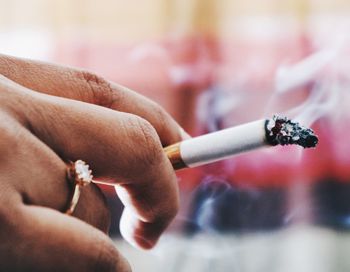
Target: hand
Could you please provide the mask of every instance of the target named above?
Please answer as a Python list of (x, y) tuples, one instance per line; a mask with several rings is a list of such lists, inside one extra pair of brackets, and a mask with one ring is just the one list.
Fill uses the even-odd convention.
[(81, 159), (89, 164), (96, 179), (106, 181), (116, 186), (125, 208), (121, 221), (121, 232), (130, 243), (145, 248), (151, 248), (176, 214), (179, 203), (177, 181), (171, 165), (161, 147), (181, 140), (182, 130), (172, 118), (157, 104), (123, 87), (116, 85), (88, 72), (31, 61), (18, 59), (0, 55), (0, 117), (1, 121), (0, 152), (0, 271), (129, 271), (129, 266), (106, 234), (109, 226), (109, 213), (103, 194), (95, 184), (84, 187), (73, 217), (62, 213), (70, 201), (71, 190), (66, 179), (66, 161)]

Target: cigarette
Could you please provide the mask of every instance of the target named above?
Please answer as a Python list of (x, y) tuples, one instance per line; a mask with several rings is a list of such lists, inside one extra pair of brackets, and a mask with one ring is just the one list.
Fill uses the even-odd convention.
[(318, 138), (312, 129), (303, 127), (298, 123), (287, 118), (275, 115), (273, 118), (259, 120), (247, 123), (190, 139), (165, 147), (164, 150), (175, 170), (186, 168), (192, 168), (221, 160), (243, 153), (264, 147), (282, 145), (299, 145), (305, 148), (315, 147), (318, 142)]

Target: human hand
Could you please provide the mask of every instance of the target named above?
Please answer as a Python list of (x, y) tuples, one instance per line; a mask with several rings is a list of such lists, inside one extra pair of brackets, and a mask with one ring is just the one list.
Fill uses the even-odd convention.
[(1, 186), (0, 203), (0, 271), (128, 271), (130, 267), (104, 232), (108, 232), (109, 212), (102, 193), (95, 184), (84, 187), (73, 217), (61, 213), (70, 201), (71, 189), (66, 179), (66, 161), (81, 159), (89, 163), (96, 179), (116, 185), (120, 196), (126, 207), (121, 220), (121, 232), (130, 243), (145, 248), (152, 247), (175, 215), (179, 204), (176, 178), (171, 165), (161, 147), (181, 140), (181, 129), (171, 117), (157, 104), (123, 87), (116, 85), (88, 72), (4, 56), (0, 56), (0, 111), (1, 124), (0, 149), (1, 154), (0, 169)]

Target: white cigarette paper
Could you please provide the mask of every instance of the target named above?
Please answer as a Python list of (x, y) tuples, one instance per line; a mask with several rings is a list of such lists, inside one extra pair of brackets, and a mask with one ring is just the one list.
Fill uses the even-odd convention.
[(315, 147), (318, 142), (318, 138), (311, 129), (300, 126), (299, 123), (293, 121), (285, 117), (280, 117), (276, 115), (272, 118), (255, 121), (237, 126), (190, 139), (169, 146), (164, 149), (175, 170), (190, 167), (194, 167), (225, 159), (244, 152), (257, 149), (264, 146), (287, 145), (293, 144), (301, 146), (305, 148)]
[(261, 147), (267, 145), (265, 134), (265, 126), (266, 120), (259, 120), (256, 121), (237, 126), (212, 133), (187, 140), (180, 143), (180, 154), (183, 161), (188, 167), (194, 167), (210, 163), (230, 157), (234, 155)]

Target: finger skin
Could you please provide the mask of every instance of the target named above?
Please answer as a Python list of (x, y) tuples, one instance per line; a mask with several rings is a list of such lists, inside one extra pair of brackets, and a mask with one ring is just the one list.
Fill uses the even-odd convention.
[(30, 89), (56, 96), (68, 98), (98, 105), (120, 111), (135, 114), (149, 121), (156, 130), (161, 140), (163, 147), (182, 140), (183, 131), (176, 122), (161, 106), (141, 95), (127, 88), (111, 82), (99, 76), (88, 71), (65, 67), (31, 60), (27, 60), (6, 56), (0, 54), (0, 74)]
[(4, 230), (0, 232), (1, 247), (0, 248), (0, 271), (60, 271), (64, 272), (75, 271), (105, 271), (122, 272), (131, 271), (130, 267), (126, 260), (122, 257), (115, 247), (112, 241), (102, 232), (96, 229), (84, 222), (51, 209), (41, 207), (18, 205), (18, 210), (13, 216), (9, 215), (13, 222), (19, 222), (19, 224), (14, 226), (9, 227), (11, 220), (1, 226), (3, 230), (7, 228), (7, 234), (4, 238)]
[[(66, 178), (67, 165), (49, 147), (38, 139), (22, 126), (14, 119), (0, 110), (0, 146), (0, 172), (2, 180), (9, 181), (14, 188), (21, 196), (25, 204), (43, 206), (64, 212), (67, 208), (71, 198), (72, 187), (69, 183)], [(95, 184), (89, 184), (91, 185), (81, 189), (82, 193), (77, 206), (73, 215), (78, 218), (107, 233), (110, 225), (110, 214), (107, 202), (103, 194)], [(3, 195), (4, 190), (0, 190)]]
[[(0, 55), (0, 73), (17, 82), (22, 85), (37, 91), (57, 96), (65, 97), (106, 107), (116, 110), (137, 115), (148, 121), (155, 128), (163, 146), (169, 145), (189, 137), (184, 131), (160, 106), (146, 98), (124, 87), (110, 82), (99, 76), (87, 71), (59, 66), (35, 61), (21, 59)], [(138, 229), (142, 230), (149, 229), (154, 231), (155, 234), (150, 245), (144, 245), (141, 247), (151, 247), (154, 243), (159, 235), (166, 227), (178, 208), (178, 196), (173, 200), (173, 208), (165, 209), (165, 213), (171, 219), (165, 220), (155, 228), (148, 224)], [(124, 220), (121, 224), (122, 230), (127, 228)], [(129, 198), (138, 197), (134, 192)], [(149, 237), (152, 231), (147, 231)], [(133, 239), (125, 237), (131, 242)], [(157, 209), (155, 211), (149, 213), (156, 213)]]
[[(0, 271), (127, 271), (131, 271), (130, 267), (124, 258), (119, 253), (110, 239), (102, 232), (82, 221), (54, 210), (65, 205), (68, 193), (65, 184), (65, 165), (57, 156), (52, 156), (53, 152), (47, 152), (48, 148), (21, 126), (5, 112), (0, 111), (0, 167)], [(85, 214), (82, 219), (93, 220), (101, 219), (100, 199), (96, 199), (89, 191), (84, 191), (76, 209), (85, 207), (96, 212), (91, 219)], [(39, 207), (35, 205), (46, 206), (50, 208)]]
[[(21, 101), (21, 94), (25, 93), (25, 100), (20, 103), (27, 103), (18, 114), (21, 121), (36, 137), (45, 143), (63, 159), (75, 161), (81, 159), (89, 163), (97, 179), (109, 180), (113, 184), (119, 184), (126, 192), (122, 200), (128, 209), (132, 211), (137, 218), (136, 224), (128, 225), (132, 230), (127, 237), (128, 241), (134, 240), (140, 247), (149, 248), (155, 244), (158, 238), (177, 213), (179, 204), (178, 188), (175, 174), (171, 165), (163, 151), (161, 143), (157, 133), (151, 124), (144, 119), (135, 115), (115, 111), (94, 105), (72, 100), (50, 96), (30, 91), (14, 83), (7, 82), (13, 93), (17, 93), (16, 99)], [(148, 244), (140, 243), (140, 239), (135, 239), (143, 235)], [(19, 110), (16, 106), (11, 110)]]

